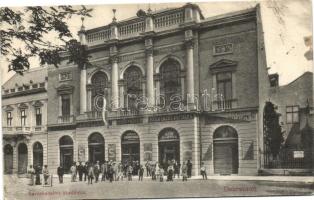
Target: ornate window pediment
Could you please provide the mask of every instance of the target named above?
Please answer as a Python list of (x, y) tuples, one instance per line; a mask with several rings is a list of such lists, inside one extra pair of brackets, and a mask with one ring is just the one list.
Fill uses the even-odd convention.
[(209, 66), (210, 71), (215, 73), (216, 72), (227, 71), (231, 71), (235, 70), (235, 69), (238, 64), (238, 62), (236, 61), (226, 59), (222, 59), (214, 63)]
[(57, 88), (57, 92), (60, 94), (69, 94), (73, 93), (74, 87), (70, 85), (63, 85), (65, 84), (62, 85)]
[(36, 101), (33, 105), (35, 107), (42, 107), (43, 105), (44, 104), (40, 101)]
[(8, 105), (4, 107), (4, 110), (8, 112), (9, 111), (15, 110), (14, 109), (12, 106)]
[(21, 103), (18, 107), (20, 108), (18, 109), (27, 109), (28, 107), (25, 103)]

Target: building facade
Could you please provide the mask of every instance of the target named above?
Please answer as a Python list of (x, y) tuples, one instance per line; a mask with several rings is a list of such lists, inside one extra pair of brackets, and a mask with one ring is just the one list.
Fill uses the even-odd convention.
[[(55, 172), (60, 164), (68, 171), (74, 161), (91, 162), (110, 160), (124, 163), (137, 161), (144, 165), (147, 161), (158, 162), (165, 167), (170, 159), (182, 163), (189, 160), (192, 164), (192, 175), (199, 175), (201, 162), (205, 164), (209, 175), (222, 174), (257, 175), (262, 158), (258, 152), (262, 151), (263, 143), (263, 108), (269, 96), (269, 81), (266, 65), (262, 26), (259, 7), (204, 19), (200, 8), (194, 4), (187, 4), (182, 7), (155, 11), (139, 12), (137, 17), (120, 21), (114, 18), (111, 24), (86, 31), (83, 25), (79, 33), (80, 41), (87, 49), (90, 63), (79, 67), (68, 62), (67, 54), (58, 68), (51, 66), (47, 68), (32, 70), (23, 76), (16, 75), (3, 85), (2, 103), (5, 162), (5, 172), (10, 173), (14, 172), (25, 173), (26, 164), (42, 165), (47, 163), (51, 172)], [(39, 124), (39, 115), (43, 116)], [(104, 104), (107, 111), (103, 113)]]
[(47, 107), (48, 103), (47, 94), (47, 68), (35, 68), (26, 72), (22, 75), (16, 74), (2, 86), (2, 123), (3, 141), (4, 173), (10, 174), (15, 173), (22, 174), (26, 173), (28, 165), (38, 166), (42, 167), (47, 161)]
[[(191, 160), (193, 167), (192, 174), (198, 176), (201, 162), (205, 163), (209, 174), (229, 174), (252, 175), (257, 174), (259, 166), (258, 149), (261, 117), (260, 110), (268, 91), (268, 77), (266, 68), (263, 38), (259, 7), (206, 19), (197, 5), (187, 4), (182, 7), (157, 11), (148, 10), (145, 14), (119, 22), (114, 17), (111, 24), (86, 31), (84, 25), (79, 32), (80, 42), (86, 46), (91, 63), (80, 68), (73, 64), (68, 64), (66, 54), (59, 68), (49, 67), (48, 104), (48, 165), (54, 170), (61, 164), (68, 170), (73, 161), (88, 161), (92, 162), (110, 160), (122, 162), (137, 161), (143, 164), (149, 161), (158, 162), (166, 167), (168, 160), (174, 159), (181, 163)], [(104, 96), (107, 103), (106, 126), (99, 108), (103, 104), (100, 96)]]

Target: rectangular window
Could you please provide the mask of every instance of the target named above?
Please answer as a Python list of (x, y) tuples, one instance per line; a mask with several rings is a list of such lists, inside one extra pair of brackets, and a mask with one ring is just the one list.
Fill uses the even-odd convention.
[(223, 73), (218, 73), (217, 76), (217, 93), (221, 100), (231, 100), (232, 98), (232, 76), (231, 72), (225, 72)]
[(15, 89), (10, 89), (10, 92), (13, 92), (11, 93), (15, 92)]
[(41, 88), (45, 87), (45, 83), (40, 83), (39, 86)]
[(21, 116), (21, 126), (25, 126), (26, 124), (26, 116), (27, 118), (26, 114), (26, 110), (24, 109), (23, 108), (20, 112)]
[(24, 88), (25, 90), (29, 90), (30, 87), (27, 85), (25, 85)]
[(36, 110), (36, 126), (41, 126), (42, 124), (42, 117), (41, 108), (36, 108), (35, 112)]
[(23, 87), (18, 87), (18, 91), (23, 91)]
[(66, 94), (68, 95), (62, 95), (61, 98), (61, 104), (62, 104), (61, 106), (62, 116), (70, 116), (70, 95)]
[(287, 123), (299, 123), (299, 106), (287, 106), (286, 109), (286, 117)]
[(11, 112), (7, 112), (7, 126), (10, 127), (12, 126), (12, 113)]
[(34, 89), (38, 88), (38, 84), (33, 84), (32, 87)]

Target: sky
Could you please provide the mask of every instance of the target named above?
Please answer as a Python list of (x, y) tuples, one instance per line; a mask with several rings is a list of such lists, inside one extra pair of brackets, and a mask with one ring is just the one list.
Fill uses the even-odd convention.
[[(305, 52), (309, 50), (309, 47), (305, 46), (304, 37), (312, 35), (312, 5), (311, 0), (262, 0), (260, 1), (251, 0), (247, 1), (219, 1), (201, 2), (197, 3), (200, 7), (205, 18), (238, 10), (254, 7), (257, 2), (261, 4), (265, 43), (267, 63), (270, 68), (269, 73), (279, 73), (280, 85), (284, 85), (294, 80), (307, 71), (313, 71), (312, 61), (308, 61), (304, 56)], [(92, 18), (85, 18), (84, 23), (86, 30), (100, 26), (106, 25), (112, 21), (113, 14), (111, 9), (117, 9), (116, 15), (117, 21), (135, 16), (139, 9), (147, 10), (150, 6), (152, 10), (182, 6), (186, 2), (172, 3), (153, 3), (147, 4), (143, 3), (123, 4), (119, 0), (118, 4), (94, 5), (88, 5), (87, 8), (93, 8)], [(2, 83), (9, 79), (14, 73), (13, 72), (7, 73), (7, 61), (3, 57), (0, 58), (1, 74), (1, 81)], [(78, 16), (77, 18), (72, 18), (69, 22), (70, 29), (75, 37), (81, 25), (81, 20)], [(33, 59), (31, 63), (32, 67), (39, 67), (38, 59)], [(79, 0), (85, 4), (87, 4), (91, 1)], [(53, 42), (53, 37), (50, 38)]]

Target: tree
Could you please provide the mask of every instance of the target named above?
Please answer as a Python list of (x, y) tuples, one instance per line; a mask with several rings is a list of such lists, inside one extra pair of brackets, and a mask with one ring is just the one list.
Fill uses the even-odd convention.
[[(90, 12), (91, 14), (92, 9), (88, 9), (84, 6), (76, 8), (69, 6), (45, 7), (36, 6), (38, 7), (26, 7), (21, 10), (6, 7), (0, 8), (0, 14), (1, 28), (0, 32), (1, 56), (5, 56), (9, 62), (8, 71), (14, 71), (23, 74), (23, 72), (29, 69), (30, 65), (29, 59), (33, 57), (38, 57), (41, 65), (46, 64), (53, 65), (57, 67), (60, 63), (62, 58), (60, 53), (65, 51), (69, 53), (69, 60), (77, 64), (81, 65), (81, 62), (85, 62), (86, 58), (84, 53), (86, 48), (81, 46), (80, 43), (73, 39), (72, 33), (71, 33), (67, 22), (72, 16), (91, 17)], [(50, 42), (47, 38), (48, 35), (55, 35), (57, 39), (54, 43)], [(21, 44), (18, 46), (14, 45), (17, 43)]]
[(274, 104), (269, 101), (265, 103), (264, 112), (264, 136), (265, 140), (266, 152), (268, 155), (272, 155), (273, 158), (276, 158), (281, 148), (282, 144), (284, 140), (282, 130), (281, 132), (281, 127), (279, 123), (279, 114), (275, 111), (275, 107)]

